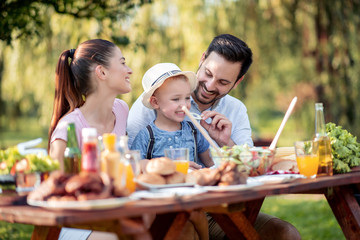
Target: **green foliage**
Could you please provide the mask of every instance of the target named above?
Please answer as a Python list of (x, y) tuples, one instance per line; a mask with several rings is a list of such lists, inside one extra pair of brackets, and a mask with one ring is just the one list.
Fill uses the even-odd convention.
[[(80, 42), (92, 38), (103, 38), (116, 42), (119, 46), (133, 72), (131, 79), (133, 92), (121, 96), (130, 106), (142, 92), (141, 78), (147, 69), (159, 62), (175, 62), (181, 69), (196, 71), (202, 54), (214, 36), (223, 33), (231, 33), (246, 41), (254, 53), (253, 58), (254, 62), (242, 83), (231, 91), (232, 95), (242, 100), (246, 105), (255, 138), (273, 138), (292, 97), (299, 96), (295, 110), (280, 139), (279, 144), (290, 146), (295, 140), (312, 137), (314, 130), (314, 102), (323, 102), (326, 110), (326, 120), (343, 126), (355, 135), (360, 135), (360, 109), (355, 106), (359, 102), (360, 72), (360, 38), (356, 30), (360, 26), (359, 1), (252, 1), (221, 0), (217, 1), (203, 0), (186, 1), (174, 0), (156, 0), (151, 4), (143, 4), (151, 1), (123, 1), (115, 6), (120, 1), (78, 1), (51, 1), (47, 4), (30, 1), (28, 9), (36, 8), (31, 14), (40, 14), (41, 28), (35, 27), (36, 22), (26, 21), (27, 28), (40, 34), (18, 40), (12, 40), (12, 47), (0, 45), (0, 70), (3, 63), (3, 71), (0, 78), (0, 97), (6, 104), (1, 106), (0, 131), (5, 127), (15, 131), (19, 128), (16, 119), (25, 116), (33, 116), (38, 118), (38, 124), (44, 129), (48, 128), (52, 110), (54, 82), (54, 72), (59, 55), (64, 50), (76, 47)], [(23, 16), (32, 19), (27, 13), (27, 9), (14, 10), (1, 8), (1, 16), (13, 14), (17, 11), (23, 11), (14, 20)], [(3, 6), (11, 3), (18, 4), (22, 1), (2, 1)], [(21, 31), (14, 28), (12, 35), (16, 38)], [(5, 18), (1, 23), (6, 25), (9, 18)], [(105, 11), (115, 12), (106, 16)]]
[(44, 35), (43, 28), (46, 24), (46, 18), (41, 17), (45, 14), (48, 8), (53, 8), (56, 13), (69, 15), (79, 19), (84, 18), (88, 19), (91, 18), (101, 21), (107, 19), (114, 21), (128, 16), (128, 11), (152, 0), (147, 0), (136, 1), (128, 0), (124, 1), (116, 0), (117, 1), (99, 0), (86, 1), (80, 0), (64, 0), (60, 1), (56, 0), (39, 1), (33, 0), (28, 1), (18, 0), (5, 0), (0, 2), (0, 16), (2, 16), (2, 20), (0, 22), (0, 40), (4, 41), (9, 45), (14, 39), (32, 37), (36, 35), (41, 38)]
[(335, 173), (343, 173), (350, 172), (353, 167), (360, 165), (360, 143), (357, 142), (357, 138), (350, 133), (345, 129), (342, 128), (342, 127), (330, 122), (326, 124), (326, 131), (331, 141), (332, 152), (334, 164), (333, 168)]
[(4, 150), (0, 150), (0, 163), (4, 164), (0, 169), (0, 174), (9, 174), (14, 164), (18, 162), (23, 159), (26, 159), (29, 165), (29, 169), (25, 170), (25, 173), (38, 172), (50, 172), (56, 170), (60, 168), (58, 161), (52, 159), (47, 155), (45, 156), (41, 154), (31, 154), (21, 155), (18, 150), (18, 149), (15, 145), (14, 147), (10, 147)]

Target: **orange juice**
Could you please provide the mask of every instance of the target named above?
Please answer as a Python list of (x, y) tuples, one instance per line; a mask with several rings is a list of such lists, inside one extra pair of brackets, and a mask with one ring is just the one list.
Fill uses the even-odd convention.
[(180, 172), (186, 175), (188, 171), (189, 167), (189, 161), (183, 160), (176, 160), (174, 161), (176, 166), (176, 171)]
[(297, 163), (300, 173), (309, 178), (311, 177), (315, 177), (317, 173), (319, 161), (319, 157), (316, 155), (306, 155), (302, 156), (298, 156), (296, 157)]
[[(136, 188), (136, 183), (132, 180), (134, 179), (134, 175), (133, 170), (131, 164), (125, 164), (125, 169), (124, 167), (124, 163), (120, 163), (119, 166), (119, 173), (122, 174), (126, 173), (125, 182), (125, 186), (130, 192), (134, 192)], [(124, 179), (123, 177), (122, 179)]]

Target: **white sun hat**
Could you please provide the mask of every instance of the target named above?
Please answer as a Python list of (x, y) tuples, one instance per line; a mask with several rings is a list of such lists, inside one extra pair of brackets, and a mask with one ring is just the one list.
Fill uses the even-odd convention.
[(144, 75), (142, 80), (142, 84), (144, 91), (142, 98), (142, 102), (147, 108), (153, 109), (150, 103), (150, 97), (153, 95), (154, 91), (162, 85), (166, 79), (175, 76), (183, 75), (187, 78), (190, 84), (191, 92), (194, 91), (197, 85), (197, 81), (195, 73), (190, 71), (181, 71), (179, 67), (172, 63), (159, 63), (150, 68)]

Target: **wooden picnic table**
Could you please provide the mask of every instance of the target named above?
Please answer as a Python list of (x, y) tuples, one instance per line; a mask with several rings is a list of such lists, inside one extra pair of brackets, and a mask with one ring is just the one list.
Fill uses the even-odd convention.
[[(9, 195), (4, 194), (0, 195), (0, 220), (15, 223), (30, 224), (35, 226), (31, 239), (57, 239), (60, 232), (61, 227), (71, 227), (114, 232), (122, 239), (176, 239), (185, 224), (191, 211), (198, 210), (208, 212), (220, 225), (230, 239), (259, 239), (258, 235), (253, 227), (256, 218), (266, 196), (285, 194), (324, 194), (344, 234), (347, 239), (357, 239), (360, 235), (360, 208), (353, 193), (360, 191), (360, 172), (352, 172), (345, 174), (341, 174), (313, 179), (297, 179), (287, 183), (266, 184), (243, 190), (224, 192), (208, 192), (192, 196), (178, 198), (137, 200), (116, 208), (99, 210), (56, 210), (30, 206), (26, 204), (25, 198), (15, 194)], [(145, 214), (158, 214), (151, 228), (146, 228), (142, 216)]]

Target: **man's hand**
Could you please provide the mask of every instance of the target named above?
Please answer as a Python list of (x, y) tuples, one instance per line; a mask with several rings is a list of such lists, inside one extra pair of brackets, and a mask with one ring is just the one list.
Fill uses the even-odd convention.
[[(213, 111), (204, 111), (201, 115), (204, 120), (199, 121), (201, 125), (207, 131), (212, 139), (221, 147), (225, 145), (227, 146), (231, 146), (235, 145), (231, 138), (231, 136), (232, 124), (230, 120), (223, 115), (217, 112)], [(213, 121), (209, 124), (204, 121), (209, 118), (213, 119), (211, 120)]]

